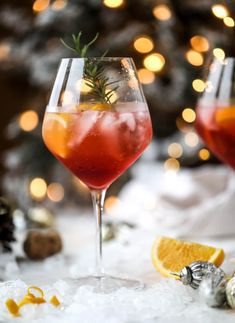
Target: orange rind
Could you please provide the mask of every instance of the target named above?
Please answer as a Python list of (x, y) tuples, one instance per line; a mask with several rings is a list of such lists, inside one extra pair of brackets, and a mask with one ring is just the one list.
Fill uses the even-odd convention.
[[(19, 316), (20, 314), (20, 308), (28, 304), (39, 304), (46, 303), (46, 300), (45, 300), (43, 291), (38, 287), (36, 286), (31, 286), (29, 287), (28, 288), (27, 293), (22, 300), (21, 300), (18, 305), (13, 299), (8, 299), (5, 304), (9, 312), (14, 316)], [(60, 301), (58, 299), (54, 294), (49, 301), (53, 306), (57, 307), (60, 305)], [(39, 297), (36, 295), (39, 294)]]
[(85, 111), (89, 110), (96, 111), (113, 111), (113, 109), (111, 105), (107, 103), (81, 103), (78, 107), (78, 111)]

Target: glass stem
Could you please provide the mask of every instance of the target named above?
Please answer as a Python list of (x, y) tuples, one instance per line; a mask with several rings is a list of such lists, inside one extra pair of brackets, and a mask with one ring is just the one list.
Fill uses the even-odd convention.
[(93, 204), (93, 208), (96, 222), (96, 227), (95, 236), (96, 234), (95, 241), (96, 257), (95, 268), (95, 275), (97, 276), (101, 276), (103, 272), (102, 261), (102, 218), (103, 212), (104, 202), (106, 191), (107, 190), (99, 190), (95, 191), (91, 191), (92, 200)]

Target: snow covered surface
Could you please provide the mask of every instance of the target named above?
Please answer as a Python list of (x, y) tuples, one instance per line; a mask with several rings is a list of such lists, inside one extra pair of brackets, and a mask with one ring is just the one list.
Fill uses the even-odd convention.
[[(0, 285), (0, 322), (24, 322), (51, 323), (55, 322), (84, 323), (92, 322), (97, 323), (131, 323), (144, 322), (148, 323), (159, 322), (190, 322), (219, 323), (223, 321), (234, 322), (235, 318), (235, 311), (208, 308), (198, 297), (198, 292), (176, 281), (161, 278), (152, 266), (150, 256), (151, 246), (156, 235), (154, 226), (151, 230), (142, 228), (127, 230), (119, 239), (104, 243), (104, 264), (106, 272), (115, 275), (137, 279), (145, 283), (145, 288), (140, 291), (122, 289), (110, 294), (102, 294), (94, 293), (91, 287), (83, 286), (74, 292), (66, 282), (66, 278), (78, 275), (84, 275), (92, 272), (94, 255), (93, 250), (93, 217), (74, 210), (68, 210), (58, 216), (58, 228), (62, 234), (64, 242), (64, 249), (63, 254), (50, 258), (42, 262), (33, 262), (23, 261), (18, 264), (10, 257), (1, 260), (6, 264), (1, 267), (2, 275), (9, 280)], [(9, 297), (17, 301), (25, 295), (27, 286), (32, 284), (41, 287), (45, 293), (46, 300), (55, 294), (63, 304), (58, 308), (54, 308), (51, 304), (29, 305), (22, 307), (21, 317), (12, 318), (5, 308), (5, 300)], [(224, 248), (226, 253), (226, 260), (223, 267), (227, 272), (235, 268), (235, 239), (215, 240), (203, 241)]]
[(235, 174), (227, 167), (222, 165), (218, 166), (205, 166), (193, 169), (182, 169), (177, 173), (165, 172), (162, 163), (150, 162), (137, 163), (132, 169), (131, 168), (134, 178), (125, 185), (119, 196), (121, 202), (114, 212), (117, 219), (128, 219), (134, 223), (138, 223), (141, 227), (148, 228), (155, 227), (157, 232), (172, 236), (178, 236), (190, 238), (195, 237), (205, 238), (206, 237), (235, 235), (235, 219), (234, 215), (235, 201)]
[[(94, 292), (91, 287), (83, 286), (75, 290), (71, 288), (67, 279), (92, 274), (94, 262), (94, 222), (90, 211), (67, 209), (57, 213), (57, 226), (63, 238), (64, 246), (63, 253), (40, 262), (31, 262), (23, 259), (17, 262), (12, 255), (0, 255), (0, 276), (5, 280), (0, 285), (0, 322), (24, 322), (51, 323), (55, 322), (74, 323), (136, 323), (140, 322), (151, 323), (155, 322), (168, 323), (178, 322), (229, 323), (235, 321), (235, 310), (215, 309), (210, 308), (201, 301), (197, 292), (177, 281), (162, 278), (154, 269), (150, 258), (151, 247), (157, 234), (181, 237), (224, 248), (226, 257), (223, 268), (228, 274), (235, 270), (235, 218), (233, 213), (235, 205), (235, 177), (224, 167), (209, 167), (188, 171), (181, 171), (176, 177), (166, 176), (162, 170), (162, 166), (147, 162), (138, 164), (133, 169), (134, 179), (125, 186), (119, 196), (119, 202), (104, 219), (116, 223), (120, 221), (129, 221), (136, 226), (133, 230), (125, 226), (116, 239), (104, 243), (103, 254), (105, 272), (114, 276), (139, 280), (145, 284), (144, 290), (134, 291), (123, 288), (113, 293), (103, 294)], [(55, 309), (51, 304), (27, 305), (21, 308), (21, 317), (12, 318), (6, 309), (5, 302), (8, 297), (18, 301), (23, 298), (29, 285), (36, 285), (42, 288), (45, 293), (45, 298), (49, 300), (52, 295), (56, 295), (61, 302), (61, 306)], [(15, 245), (15, 254), (22, 255), (21, 242), (24, 234), (19, 232), (18, 237), (19, 243)]]

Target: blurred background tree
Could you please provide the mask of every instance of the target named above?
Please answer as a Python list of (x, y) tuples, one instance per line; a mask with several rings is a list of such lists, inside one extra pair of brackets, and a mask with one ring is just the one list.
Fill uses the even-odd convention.
[[(150, 159), (164, 161), (165, 170), (177, 171), (182, 166), (196, 166), (206, 162), (217, 162), (210, 152), (202, 146), (193, 128), (195, 117), (194, 109), (197, 97), (204, 88), (203, 69), (209, 57), (214, 56), (221, 59), (226, 55), (235, 55), (234, 28), (235, 5), (234, 1), (194, 0), (66, 0), (0, 0), (0, 83), (2, 114), (0, 120), (1, 138), (0, 142), (1, 156), (0, 176), (3, 191), (12, 197), (21, 208), (27, 208), (36, 200), (48, 204), (76, 199), (82, 204), (88, 200), (87, 192), (83, 185), (72, 177), (47, 151), (41, 139), (41, 123), (60, 58), (73, 54), (61, 45), (59, 38), (67, 39), (73, 33), (83, 32), (84, 42), (90, 40), (98, 31), (100, 35), (90, 56), (98, 56), (109, 47), (109, 56), (130, 56), (134, 58), (138, 72), (150, 109), (157, 144), (148, 155)], [(117, 191), (127, 177), (127, 174), (113, 186), (113, 191)], [(78, 192), (74, 193), (74, 185)]]

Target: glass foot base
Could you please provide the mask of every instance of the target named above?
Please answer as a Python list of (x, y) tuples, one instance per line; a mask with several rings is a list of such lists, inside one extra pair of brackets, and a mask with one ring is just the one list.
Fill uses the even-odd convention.
[(126, 288), (134, 290), (140, 290), (144, 288), (144, 284), (138, 281), (121, 278), (111, 276), (103, 274), (104, 275), (98, 276), (87, 276), (79, 278), (71, 279), (67, 280), (67, 281), (71, 286), (71, 287), (76, 289), (82, 286), (89, 286), (93, 287), (93, 291), (97, 293), (109, 293), (114, 292), (121, 288)]

